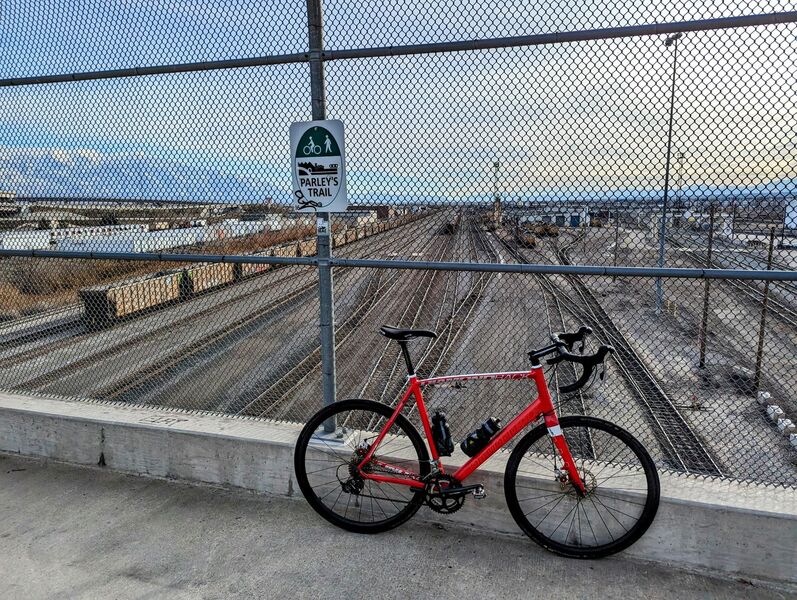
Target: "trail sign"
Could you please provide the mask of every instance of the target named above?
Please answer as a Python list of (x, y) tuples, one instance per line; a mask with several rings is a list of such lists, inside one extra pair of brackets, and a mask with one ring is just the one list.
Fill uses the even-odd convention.
[(308, 122), (299, 122), (291, 124), (290, 131), (294, 209), (303, 212), (345, 212), (348, 206), (346, 187), (343, 122), (336, 120), (319, 120)]

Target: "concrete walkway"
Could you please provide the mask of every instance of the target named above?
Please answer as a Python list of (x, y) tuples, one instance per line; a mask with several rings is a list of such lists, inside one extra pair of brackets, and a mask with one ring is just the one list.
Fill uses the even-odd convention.
[(718, 580), (616, 558), (593, 562), (567, 560), (548, 553), (526, 540), (446, 531), (445, 525), (412, 522), (395, 531), (377, 536), (362, 536), (340, 531), (316, 516), (304, 502), (209, 487), (194, 486), (0, 455), (0, 598), (427, 598), (444, 599), (515, 598), (618, 599), (653, 598), (792, 598), (791, 594), (730, 580)]

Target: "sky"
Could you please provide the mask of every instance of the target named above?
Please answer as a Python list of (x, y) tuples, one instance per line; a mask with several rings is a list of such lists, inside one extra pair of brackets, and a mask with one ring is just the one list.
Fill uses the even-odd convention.
[[(458, 199), (490, 196), (495, 186), (494, 161), (500, 161), (498, 184), (501, 194), (518, 197), (607, 196), (657, 197), (663, 185), (673, 51), (657, 36), (514, 49), (327, 62), (328, 114), (345, 122), (350, 193), (361, 196), (384, 195)], [(96, 153), (101, 157), (141, 156), (219, 173), (256, 179), (287, 191), (289, 184), (288, 126), (310, 118), (308, 65), (288, 65), (21, 87), (0, 87), (0, 189), (3, 185), (3, 149)], [(306, 44), (304, 1), (79, 0), (42, 3), (27, 1), (0, 4), (0, 78), (28, 76), (300, 52)], [(672, 153), (684, 155), (674, 168), (683, 191), (697, 195), (722, 188), (774, 194), (797, 193), (797, 81), (797, 25), (686, 34), (679, 43)], [(516, 35), (796, 9), (793, 2), (699, 3), (687, 10), (678, 3), (535, 2), (512, 0), (490, 3), (468, 0), (395, 3), (324, 2), (327, 48), (363, 47)], [(162, 187), (141, 194), (169, 195)]]

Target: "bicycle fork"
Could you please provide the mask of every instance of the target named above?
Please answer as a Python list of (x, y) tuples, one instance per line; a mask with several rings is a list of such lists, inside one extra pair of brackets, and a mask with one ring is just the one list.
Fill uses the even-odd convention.
[(562, 432), (556, 413), (553, 411), (544, 414), (544, 421), (553, 444), (560, 455), (564, 464), (564, 469), (568, 479), (564, 482), (560, 476), (560, 472), (557, 468), (557, 479), (562, 483), (568, 481), (572, 483), (578, 495), (583, 498), (586, 494), (586, 487), (579, 473), (571, 452)]

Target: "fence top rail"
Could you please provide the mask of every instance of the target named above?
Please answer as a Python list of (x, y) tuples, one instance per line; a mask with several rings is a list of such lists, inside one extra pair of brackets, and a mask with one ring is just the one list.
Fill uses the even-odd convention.
[(317, 51), (232, 59), (81, 72), (14, 78), (0, 79), (0, 87), (8, 87), (119, 78), (263, 66), (306, 62), (319, 58), (325, 61), (364, 58), (467, 51), (515, 47), (544, 45), (617, 38), (646, 36), (782, 24), (797, 22), (797, 11), (779, 12), (707, 19), (584, 30), (564, 31), (530, 35), (421, 44)]
[(785, 270), (764, 270), (637, 267), (618, 267), (595, 265), (502, 264), (498, 263), (451, 262), (391, 260), (302, 257), (281, 257), (273, 256), (158, 253), (80, 252), (44, 250), (16, 250), (0, 249), (0, 257), (144, 261), (163, 262), (207, 263), (211, 262), (317, 266), (328, 265), (335, 267), (384, 268), (418, 270), (495, 272), (502, 273), (585, 275), (631, 277), (650, 277), (704, 279), (735, 279), (773, 281), (797, 281), (797, 271)]

